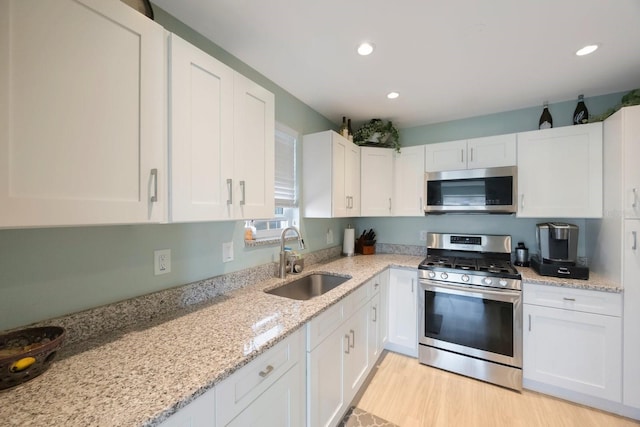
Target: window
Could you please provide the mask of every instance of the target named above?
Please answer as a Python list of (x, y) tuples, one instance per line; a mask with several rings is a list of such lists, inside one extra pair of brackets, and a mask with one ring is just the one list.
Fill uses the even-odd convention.
[(274, 218), (264, 220), (247, 221), (246, 226), (249, 227), (253, 225), (256, 229), (256, 239), (262, 240), (279, 238), (283, 229), (292, 225), (298, 225), (299, 211), (298, 213), (297, 168), (296, 160), (297, 152), (298, 132), (281, 124), (276, 123), (275, 132), (275, 186), (274, 190), (275, 204)]

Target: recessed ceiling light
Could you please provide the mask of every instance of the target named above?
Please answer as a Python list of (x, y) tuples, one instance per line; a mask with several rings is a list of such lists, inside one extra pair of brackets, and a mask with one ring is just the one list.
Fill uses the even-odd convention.
[(358, 46), (357, 52), (362, 56), (366, 56), (372, 53), (374, 49), (374, 45), (370, 43), (366, 42), (364, 42)]
[(578, 56), (582, 56), (587, 55), (594, 52), (594, 51), (598, 49), (599, 46), (597, 45), (587, 45), (577, 51), (576, 54)]
[(387, 98), (390, 99), (395, 99), (399, 97), (399, 93), (397, 92), (391, 92), (387, 94)]

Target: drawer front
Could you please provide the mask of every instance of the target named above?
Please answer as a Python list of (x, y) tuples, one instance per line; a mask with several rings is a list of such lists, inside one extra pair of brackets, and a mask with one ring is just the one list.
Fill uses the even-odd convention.
[(344, 301), (340, 301), (329, 308), (318, 316), (307, 323), (307, 351), (311, 351), (335, 330), (344, 321)]
[(542, 306), (572, 310), (590, 313), (621, 317), (622, 311), (622, 295), (618, 293), (614, 293), (590, 290), (523, 283), (523, 302), (526, 304), (532, 304)]
[(368, 301), (370, 300), (370, 292), (373, 286), (368, 282), (361, 286), (357, 289), (346, 298), (344, 304), (345, 305), (344, 312), (345, 319), (349, 318), (353, 314)]
[(382, 279), (381, 274), (379, 274), (370, 279), (370, 280), (367, 284), (368, 287), (369, 285), (369, 295), (372, 297), (379, 293), (382, 285)]
[(302, 363), (304, 343), (304, 329), (302, 328), (236, 372), (216, 386), (216, 425), (225, 425), (260, 395), (272, 384), (298, 362)]

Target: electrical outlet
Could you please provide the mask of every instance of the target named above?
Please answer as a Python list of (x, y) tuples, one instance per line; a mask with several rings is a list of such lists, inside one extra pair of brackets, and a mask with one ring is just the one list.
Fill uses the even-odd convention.
[(154, 275), (159, 275), (166, 274), (171, 272), (171, 249), (165, 249), (163, 250), (158, 250), (154, 251)]
[(329, 228), (327, 229), (326, 238), (326, 244), (332, 244), (334, 243), (333, 232), (331, 228)]
[(222, 247), (223, 257), (223, 262), (229, 262), (234, 260), (234, 256), (233, 241), (229, 242), (223, 243)]
[(421, 232), (420, 230), (419, 239), (421, 241), (426, 241), (427, 239), (427, 232), (426, 230), (422, 230)]

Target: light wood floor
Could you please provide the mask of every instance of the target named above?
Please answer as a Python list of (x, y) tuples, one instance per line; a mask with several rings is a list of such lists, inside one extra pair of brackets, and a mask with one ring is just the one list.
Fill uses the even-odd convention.
[(443, 427), (474, 426), (481, 427), (519, 426), (613, 427), (640, 426), (639, 422), (530, 391), (519, 393), (459, 375), (422, 365), (415, 359), (390, 352), (386, 352), (377, 371), (356, 406), (402, 427)]

